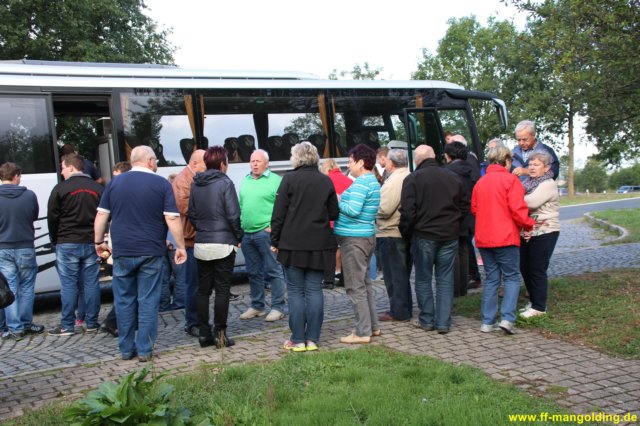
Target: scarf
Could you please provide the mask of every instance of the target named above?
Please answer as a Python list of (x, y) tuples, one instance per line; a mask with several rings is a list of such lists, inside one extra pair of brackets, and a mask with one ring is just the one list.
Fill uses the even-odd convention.
[(539, 184), (548, 179), (553, 179), (553, 174), (551, 170), (549, 170), (540, 176), (535, 178), (528, 177), (523, 181), (523, 185), (526, 191), (526, 194), (530, 194), (537, 188)]

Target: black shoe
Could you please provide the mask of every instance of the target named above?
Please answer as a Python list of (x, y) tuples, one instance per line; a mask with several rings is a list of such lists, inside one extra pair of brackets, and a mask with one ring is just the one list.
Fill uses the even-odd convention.
[(121, 359), (127, 361), (127, 360), (131, 360), (137, 356), (137, 352), (135, 349), (132, 353), (127, 355), (123, 354), (122, 355)]
[(324, 281), (323, 284), (323, 289), (331, 290), (335, 288), (335, 286), (334, 282), (330, 281)]
[(470, 279), (467, 285), (467, 289), (476, 289), (480, 287), (481, 285), (481, 280), (479, 279)]
[(227, 336), (226, 331), (221, 331), (216, 333), (215, 332), (213, 339), (214, 345), (219, 349), (223, 347), (230, 347), (235, 345), (235, 341)]
[(194, 325), (195, 326), (185, 327), (184, 331), (189, 335), (193, 337), (199, 337), (200, 333), (199, 332), (199, 327)]
[(241, 298), (242, 297), (238, 294), (230, 293), (229, 300), (231, 301), (235, 301)]
[(25, 335), (32, 334), (40, 334), (44, 332), (46, 328), (42, 325), (31, 324), (30, 326), (24, 328), (24, 333)]
[(212, 337), (214, 336), (209, 336), (205, 337), (199, 337), (198, 340), (201, 348), (202, 347), (203, 348), (215, 345), (215, 339)]
[(113, 338), (118, 337), (118, 330), (106, 324), (104, 324), (100, 327), (100, 331), (110, 334)]
[(440, 334), (444, 335), (445, 334), (449, 333), (450, 329), (448, 328), (444, 328), (442, 329), (437, 329), (437, 333)]
[(343, 274), (341, 273), (337, 273), (335, 276), (336, 279), (335, 286), (344, 287), (344, 283)]

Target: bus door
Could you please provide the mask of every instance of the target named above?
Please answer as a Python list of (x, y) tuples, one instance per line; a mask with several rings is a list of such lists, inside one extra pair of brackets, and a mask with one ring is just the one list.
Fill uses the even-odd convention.
[(413, 171), (413, 150), (420, 145), (428, 145), (432, 147), (436, 155), (436, 159), (441, 159), (443, 155), (443, 142), (441, 139), (442, 129), (437, 116), (437, 112), (435, 108), (409, 108), (404, 110), (405, 123), (408, 146), (407, 145), (410, 171)]

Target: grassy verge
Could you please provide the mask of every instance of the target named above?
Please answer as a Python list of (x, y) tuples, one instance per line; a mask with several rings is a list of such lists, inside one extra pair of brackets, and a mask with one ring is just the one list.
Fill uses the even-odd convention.
[(636, 198), (640, 195), (638, 193), (618, 194), (614, 192), (610, 193), (597, 193), (588, 195), (584, 194), (576, 195), (572, 197), (566, 196), (560, 196), (560, 206), (566, 206), (580, 204), (586, 204), (598, 202), (620, 200), (618, 199)]
[(605, 220), (609, 222), (622, 227), (629, 231), (629, 235), (628, 237), (612, 242), (616, 244), (621, 243), (640, 242), (640, 210), (636, 209), (622, 209), (620, 210), (606, 210), (594, 212), (591, 213), (594, 217)]
[[(544, 334), (562, 339), (580, 342), (610, 354), (627, 358), (640, 359), (640, 284), (637, 278), (639, 270), (628, 270), (602, 273), (596, 273), (550, 280), (548, 297), (548, 314), (544, 317), (539, 317), (524, 321), (519, 319), (518, 326), (539, 331)], [(472, 317), (480, 319), (480, 310), (481, 294), (476, 294), (455, 300), (454, 314)], [(526, 301), (522, 288), (519, 306), (523, 306)]]
[[(174, 403), (185, 407), (192, 412), (195, 425), (206, 419), (212, 424), (301, 425), (416, 425), (439, 424), (464, 425), (485, 425), (508, 424), (508, 414), (521, 413), (567, 413), (564, 409), (549, 400), (531, 396), (511, 385), (494, 381), (481, 371), (467, 366), (456, 366), (426, 357), (401, 354), (383, 347), (372, 346), (360, 349), (290, 355), (275, 363), (217, 369), (213, 366), (204, 367), (195, 373), (169, 379), (176, 387)], [(14, 423), (21, 425), (61, 425), (59, 408), (50, 407), (35, 413), (29, 413)]]

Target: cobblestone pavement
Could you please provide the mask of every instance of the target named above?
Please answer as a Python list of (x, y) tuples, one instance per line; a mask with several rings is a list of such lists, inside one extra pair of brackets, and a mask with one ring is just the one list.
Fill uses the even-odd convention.
[[(479, 333), (479, 321), (455, 316), (452, 332), (445, 336), (421, 331), (405, 323), (384, 324), (383, 335), (377, 342), (411, 354), (428, 355), (454, 363), (463, 363), (480, 368), (496, 379), (512, 383), (534, 394), (543, 394), (552, 386), (554, 399), (577, 413), (596, 411), (615, 413), (640, 411), (640, 361), (615, 359), (588, 348), (554, 339), (547, 339), (532, 331), (521, 330), (514, 336), (506, 337), (499, 333), (488, 335)], [(0, 420), (22, 415), (23, 410), (37, 407), (57, 399), (75, 398), (105, 380), (113, 380), (140, 366), (136, 361), (121, 361), (116, 339), (104, 334), (78, 334), (66, 337), (34, 336), (17, 342), (4, 340), (0, 346)], [(239, 363), (276, 359), (284, 355), (279, 347), (288, 335), (287, 320), (269, 324), (258, 318), (241, 322), (238, 317), (250, 304), (248, 285), (234, 285), (234, 292), (240, 292), (243, 297), (231, 304), (229, 316), (229, 334), (237, 339), (237, 346), (224, 351), (223, 360), (220, 351), (199, 348), (197, 340), (184, 334), (182, 310), (160, 314), (158, 338), (156, 344), (154, 366), (160, 370), (189, 371), (204, 363)], [(613, 237), (603, 235), (581, 222), (565, 222), (550, 267), (550, 276), (569, 275), (584, 272), (640, 266), (640, 244), (602, 246), (602, 242)], [(352, 310), (342, 288), (325, 292), (325, 321), (321, 343), (323, 349), (343, 349), (337, 338), (349, 333), (352, 325)], [(36, 315), (34, 322), (52, 326), (59, 322), (59, 312)], [(383, 283), (375, 283), (378, 310), (383, 311), (388, 305)], [(101, 318), (110, 306), (104, 305)]]

